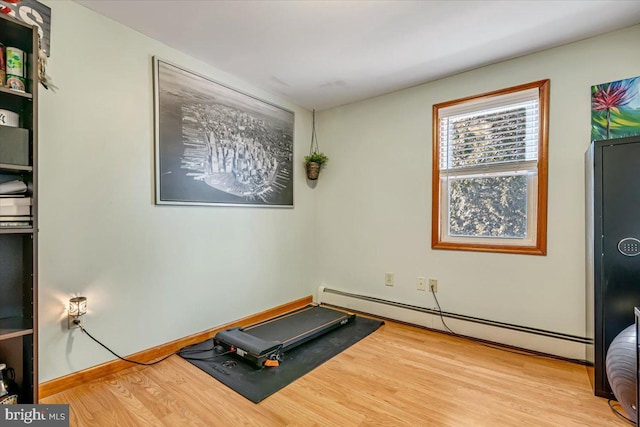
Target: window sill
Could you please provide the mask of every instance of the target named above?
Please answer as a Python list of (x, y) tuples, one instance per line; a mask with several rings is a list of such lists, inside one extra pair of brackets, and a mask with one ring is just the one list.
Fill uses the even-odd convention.
[(537, 255), (546, 256), (546, 245), (530, 246), (497, 245), (477, 244), (472, 244), (464, 243), (466, 244), (433, 241), (431, 245), (432, 249), (455, 250), (463, 251), (486, 252), (533, 255)]

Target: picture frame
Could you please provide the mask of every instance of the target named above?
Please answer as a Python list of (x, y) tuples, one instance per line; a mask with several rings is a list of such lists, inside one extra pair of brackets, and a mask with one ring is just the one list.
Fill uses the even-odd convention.
[(629, 78), (591, 86), (591, 140), (596, 141), (623, 138), (640, 135), (640, 76)]
[(155, 166), (155, 204), (270, 207), (293, 207), (294, 112), (281, 107), (154, 56), (153, 60), (154, 80)]

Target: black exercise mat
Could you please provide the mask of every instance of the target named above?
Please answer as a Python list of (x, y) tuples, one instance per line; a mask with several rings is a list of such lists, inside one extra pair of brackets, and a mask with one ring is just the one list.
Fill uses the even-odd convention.
[[(259, 369), (233, 354), (218, 355), (213, 350), (213, 338), (185, 349), (179, 354), (188, 361), (253, 402), (257, 403), (286, 386), (359, 341), (379, 328), (385, 322), (356, 316), (354, 320), (347, 324), (310, 341), (285, 353), (282, 361), (278, 367), (268, 367)], [(195, 360), (193, 359), (208, 359), (210, 360)]]

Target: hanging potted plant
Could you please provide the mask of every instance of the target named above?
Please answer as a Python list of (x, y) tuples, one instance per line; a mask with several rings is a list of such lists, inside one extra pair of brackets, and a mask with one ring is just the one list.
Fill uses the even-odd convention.
[(321, 169), (324, 163), (328, 162), (328, 157), (324, 154), (320, 152), (314, 152), (309, 155), (305, 156), (305, 160), (307, 176), (309, 180), (317, 180)]
[(317, 180), (320, 172), (324, 164), (328, 161), (328, 157), (323, 153), (319, 151), (316, 133), (315, 128), (315, 108), (312, 113), (313, 115), (312, 136), (311, 141), (310, 152), (308, 156), (305, 156), (305, 162), (307, 177), (310, 180)]

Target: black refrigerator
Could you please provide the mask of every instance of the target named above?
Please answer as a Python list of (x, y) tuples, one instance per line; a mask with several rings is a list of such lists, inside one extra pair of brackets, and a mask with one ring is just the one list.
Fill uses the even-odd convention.
[(586, 154), (587, 220), (586, 304), (587, 336), (593, 339), (593, 345), (587, 345), (586, 360), (594, 364), (591, 379), (596, 396), (614, 398), (606, 374), (606, 353), (613, 339), (624, 329), (635, 323), (634, 307), (640, 306), (640, 136), (634, 137), (593, 142)]

